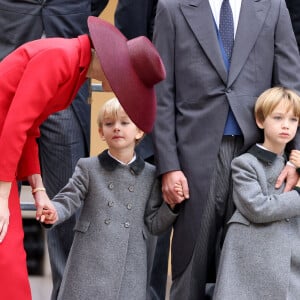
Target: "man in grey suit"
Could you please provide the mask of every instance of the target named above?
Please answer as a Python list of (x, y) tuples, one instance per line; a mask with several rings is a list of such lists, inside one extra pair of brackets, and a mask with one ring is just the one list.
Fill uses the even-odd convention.
[[(231, 11), (231, 23), (227, 18), (226, 24), (232, 24), (233, 49), (227, 53), (227, 39), (220, 28), (223, 20), (220, 15), (223, 0), (158, 0), (153, 40), (166, 66), (167, 78), (157, 86), (158, 107), (156, 123), (153, 134), (157, 161), (158, 172), (162, 177), (164, 199), (168, 203), (177, 203), (181, 212), (175, 224), (172, 245), (172, 276), (171, 299), (199, 300), (206, 299), (205, 292), (209, 282), (214, 282), (218, 259), (226, 222), (233, 212), (233, 206), (231, 198), (231, 180), (230, 165), (232, 159), (262, 138), (253, 118), (253, 110), (256, 99), (261, 92), (272, 86), (282, 85), (300, 92), (300, 63), (299, 54), (288, 11), (284, 0), (226, 0), (227, 12)], [(293, 166), (287, 165), (279, 179), (277, 186), (286, 178), (288, 190), (296, 181), (297, 175)], [(174, 191), (174, 182), (181, 182), (188, 200), (181, 204), (182, 199)], [(293, 147), (300, 147), (299, 135)]]
[[(89, 15), (98, 16), (107, 4), (108, 0), (87, 0), (83, 1), (65, 0), (0, 0), (0, 59), (25, 42), (43, 37), (75, 37), (88, 32), (87, 19)], [(82, 87), (68, 109), (52, 115), (41, 127), (41, 136), (39, 141), (40, 149), (40, 158), (44, 183), (50, 199), (65, 185), (72, 174), (79, 158), (89, 156), (90, 118), (90, 106), (87, 100), (89, 93), (89, 84), (87, 81)], [(48, 231), (47, 238), (53, 283), (52, 300), (56, 299), (60, 285), (66, 261), (73, 239), (73, 228), (75, 224), (75, 215), (55, 229)]]

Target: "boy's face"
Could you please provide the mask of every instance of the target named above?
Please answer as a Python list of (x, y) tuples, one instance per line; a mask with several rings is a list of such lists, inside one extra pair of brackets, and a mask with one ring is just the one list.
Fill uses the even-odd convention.
[(128, 116), (123, 109), (119, 109), (116, 115), (104, 115), (102, 128), (99, 128), (99, 133), (103, 140), (105, 140), (109, 147), (109, 149), (112, 155), (119, 153), (121, 151), (133, 151), (137, 140), (143, 137), (143, 132), (139, 129), (137, 127), (131, 120)]
[(263, 122), (256, 120), (258, 127), (264, 130), (264, 141), (263, 146), (271, 151), (279, 154), (283, 152), (286, 145), (289, 142), (295, 137), (297, 130), (299, 122), (299, 117), (295, 116), (292, 108), (288, 108), (287, 104), (281, 101), (275, 108), (271, 114), (267, 116)]

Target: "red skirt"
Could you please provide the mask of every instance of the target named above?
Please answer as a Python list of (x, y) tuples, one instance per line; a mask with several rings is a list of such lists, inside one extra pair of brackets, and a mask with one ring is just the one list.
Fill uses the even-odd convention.
[(11, 191), (9, 201), (10, 218), (7, 235), (5, 237), (2, 243), (0, 243), (0, 288), (1, 294), (0, 298), (4, 300), (32, 300), (26, 262), (26, 254), (24, 247), (23, 240), (24, 236), (19, 196), (16, 182), (14, 182)]

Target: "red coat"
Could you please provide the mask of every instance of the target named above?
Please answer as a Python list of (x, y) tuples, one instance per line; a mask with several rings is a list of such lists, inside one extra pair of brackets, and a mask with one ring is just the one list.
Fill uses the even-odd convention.
[(88, 35), (82, 35), (77, 38), (70, 39), (58, 38), (41, 39), (24, 44), (9, 55), (0, 63), (0, 80), (1, 84), (0, 97), (0, 180), (12, 182), (16, 177), (22, 179), (32, 174), (40, 173), (38, 154), (38, 147), (35, 139), (39, 137), (39, 126), (51, 114), (64, 109), (68, 107), (75, 96), (78, 90), (85, 80), (91, 57), (91, 45)]

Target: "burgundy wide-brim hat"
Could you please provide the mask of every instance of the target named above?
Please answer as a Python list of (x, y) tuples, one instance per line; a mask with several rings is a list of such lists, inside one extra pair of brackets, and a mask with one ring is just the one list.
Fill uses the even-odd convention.
[(88, 21), (88, 25), (91, 38), (97, 55), (102, 67), (104, 73), (107, 78), (112, 89), (124, 109), (133, 122), (142, 130), (147, 133), (151, 131), (154, 124), (156, 113), (156, 98), (154, 89), (154, 85), (164, 79), (166, 75), (165, 69), (161, 59), (157, 51), (148, 38), (142, 36), (129, 40), (115, 27), (111, 24), (96, 17), (89, 16)]

